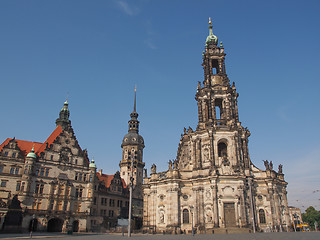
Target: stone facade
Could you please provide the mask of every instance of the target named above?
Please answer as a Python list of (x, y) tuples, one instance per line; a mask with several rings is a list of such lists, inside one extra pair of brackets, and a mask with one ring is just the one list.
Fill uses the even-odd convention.
[[(97, 172), (94, 160), (89, 162), (87, 150), (82, 150), (78, 143), (69, 119), (70, 113), (66, 101), (56, 121), (56, 128), (44, 143), (7, 138), (0, 146), (0, 228), (6, 231), (27, 231), (31, 228), (35, 231), (52, 231), (56, 232), (67, 231), (104, 231), (111, 228), (115, 228), (119, 217), (128, 218), (129, 196), (128, 181), (130, 177), (128, 168), (132, 159), (127, 157), (129, 151), (135, 159), (133, 208), (134, 228), (140, 228), (142, 224), (143, 201), (142, 194), (143, 151), (144, 145), (143, 139), (138, 133), (139, 123), (137, 119), (138, 115), (134, 109), (129, 122), (129, 132), (124, 138), (122, 145), (123, 151), (123, 158), (120, 164), (122, 176), (119, 171), (112, 175), (103, 174), (101, 170)], [(19, 211), (11, 211), (9, 206), (13, 206)], [(12, 221), (15, 217), (19, 221)]]
[[(8, 139), (0, 145), (1, 169), (0, 173), (1, 183), (0, 192), (1, 201), (8, 206), (15, 195), (20, 203), (23, 215), (22, 225), (18, 226), (11, 226), (3, 217), (1, 223), (4, 230), (8, 230), (14, 227), (18, 228), (22, 231), (29, 230), (33, 227), (33, 230), (46, 231), (66, 231), (72, 228), (76, 231), (85, 231), (91, 226), (88, 225), (89, 211), (92, 205), (96, 175), (96, 171), (95, 167), (90, 166), (87, 151), (81, 149), (74, 134), (69, 117), (68, 103), (66, 101), (58, 119), (56, 128), (44, 143), (33, 142), (15, 139)], [(6, 214), (5, 207), (2, 214)]]
[(145, 230), (155, 232), (170, 231), (191, 231), (192, 223), (198, 232), (207, 232), (213, 229), (230, 228), (236, 228), (251, 229), (255, 223), (255, 229), (264, 230), (271, 228), (284, 229), (289, 223), (286, 184), (281, 164), (277, 173), (273, 168), (272, 162), (265, 161), (266, 170), (261, 170), (254, 166), (249, 157), (248, 140), (250, 133), (248, 129), (242, 126), (239, 120), (237, 100), (238, 96), (234, 83), (230, 84), (225, 67), (225, 54), (222, 43), (218, 47), (218, 40), (212, 31), (212, 26), (210, 21), (209, 32), (203, 54), (204, 81), (198, 83), (195, 99), (198, 105), (198, 124), (196, 129), (185, 128), (180, 140), (176, 160), (169, 162), (169, 167), (167, 171), (157, 173), (155, 164), (152, 166), (150, 177), (145, 177), (143, 186), (144, 194), (144, 211), (143, 222)]

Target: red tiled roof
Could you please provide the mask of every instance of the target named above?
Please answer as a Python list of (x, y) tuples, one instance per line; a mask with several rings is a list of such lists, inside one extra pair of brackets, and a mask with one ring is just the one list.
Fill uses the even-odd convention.
[[(34, 150), (37, 155), (39, 156), (40, 153), (44, 151), (46, 147), (46, 144), (47, 142), (49, 147), (53, 142), (62, 132), (63, 131), (60, 125), (52, 132), (52, 133), (44, 143), (28, 141), (15, 139), (16, 143), (17, 141), (17, 146), (19, 147), (22, 152), (22, 155), (25, 157), (31, 150), (34, 145)], [(3, 147), (7, 145), (11, 140), (14, 140), (11, 138), (7, 138), (0, 146), (0, 151), (2, 151)]]
[[(114, 175), (111, 175), (101, 174), (98, 172), (97, 171), (97, 176), (100, 181), (103, 181), (106, 187), (109, 188), (111, 184), (112, 179), (114, 178)], [(122, 184), (124, 189), (125, 188), (127, 187), (125, 182), (124, 179), (121, 178)]]
[(48, 138), (42, 145), (38, 150), (35, 149), (36, 154), (38, 155), (45, 150), (47, 144), (47, 142), (49, 147), (53, 142), (62, 132), (63, 131), (60, 125), (59, 124), (56, 128)]
[[(15, 139), (16, 143), (17, 141), (17, 146), (19, 147), (22, 152), (20, 153), (25, 157), (30, 152), (33, 146), (36, 153), (40, 147), (41, 147), (42, 143), (29, 141)], [(14, 140), (11, 138), (7, 138), (0, 146), (0, 151), (2, 151), (3, 147), (4, 147), (12, 140)]]

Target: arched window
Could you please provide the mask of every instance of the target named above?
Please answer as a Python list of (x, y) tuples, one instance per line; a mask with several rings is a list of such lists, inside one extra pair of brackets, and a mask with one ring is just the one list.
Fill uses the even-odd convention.
[(264, 210), (262, 209), (260, 209), (259, 212), (259, 219), (261, 224), (266, 223), (265, 214)]
[(183, 212), (183, 222), (184, 224), (188, 224), (189, 222), (189, 210), (188, 209), (184, 209)]
[(226, 143), (222, 142), (221, 141), (218, 145), (218, 156), (221, 157), (227, 157), (227, 147)]
[(223, 118), (222, 114), (223, 115), (222, 103), (222, 99), (216, 99), (215, 102), (215, 108), (216, 116), (215, 116), (218, 120)]

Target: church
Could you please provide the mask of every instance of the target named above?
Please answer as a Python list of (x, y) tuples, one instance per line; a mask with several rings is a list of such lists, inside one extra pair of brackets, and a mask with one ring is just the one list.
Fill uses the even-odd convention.
[(152, 164), (150, 177), (145, 177), (143, 186), (144, 202), (143, 223), (145, 231), (152, 232), (166, 232), (171, 233), (196, 231), (200, 233), (216, 232), (249, 231), (287, 230), (289, 226), (289, 218), (286, 185), (281, 165), (275, 170), (272, 162), (265, 161), (265, 170), (258, 169), (251, 161), (248, 148), (249, 130), (240, 123), (239, 118), (237, 101), (239, 95), (236, 90), (235, 83), (230, 83), (226, 71), (225, 59), (226, 55), (222, 42), (218, 45), (218, 38), (213, 33), (211, 20), (209, 20), (209, 34), (205, 43), (205, 50), (202, 55), (203, 59), (204, 81), (198, 83), (195, 97), (198, 108), (198, 124), (196, 129), (185, 128), (179, 143), (176, 160), (169, 162), (168, 170), (163, 172), (157, 172), (156, 165)]

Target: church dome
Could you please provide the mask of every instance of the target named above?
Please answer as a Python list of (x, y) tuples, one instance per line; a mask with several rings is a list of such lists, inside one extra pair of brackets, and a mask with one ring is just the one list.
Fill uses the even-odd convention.
[(36, 155), (34, 152), (34, 146), (28, 154), (27, 153), (27, 158), (32, 158), (36, 159), (37, 156)]
[(121, 146), (132, 145), (140, 145), (140, 144), (144, 145), (144, 140), (142, 136), (135, 132), (129, 132), (129, 133), (125, 135), (123, 139), (122, 144)]
[(89, 168), (96, 168), (96, 165), (94, 159), (92, 159), (90, 165), (89, 163)]

